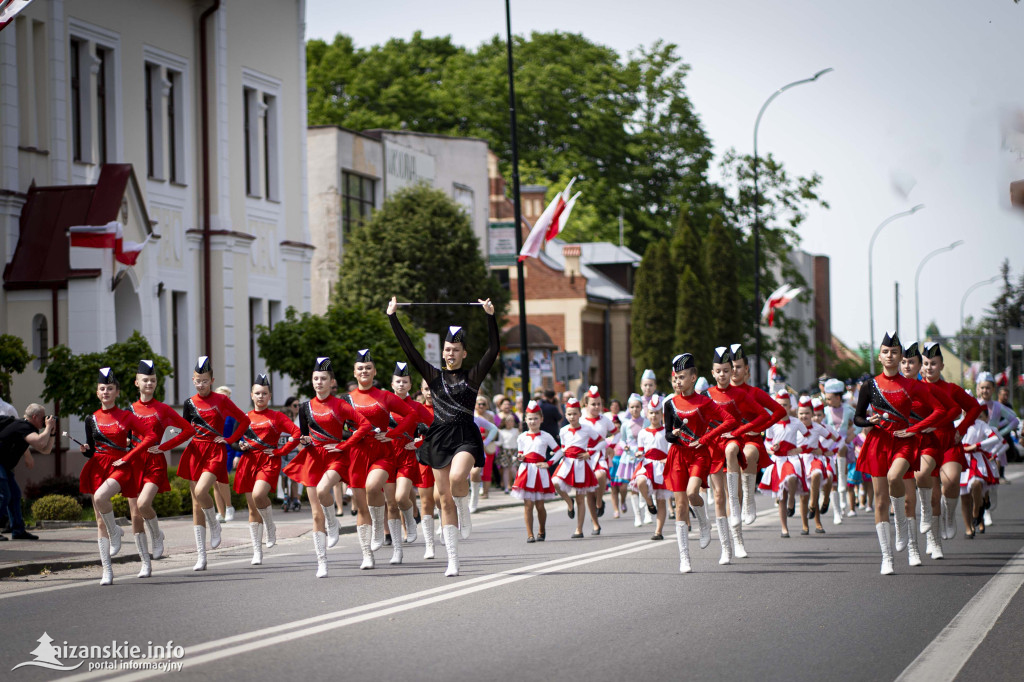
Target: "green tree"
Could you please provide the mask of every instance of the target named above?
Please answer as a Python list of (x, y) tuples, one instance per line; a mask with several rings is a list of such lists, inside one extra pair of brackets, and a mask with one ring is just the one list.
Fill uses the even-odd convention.
[(676, 306), (676, 276), (670, 259), (668, 243), (663, 239), (649, 244), (636, 274), (631, 323), (631, 338), (632, 354), (638, 369), (652, 368), (657, 372), (658, 368), (667, 367), (673, 356)]
[[(391, 296), (396, 295), (403, 301), (426, 302), (469, 302), (489, 298), (493, 301), (500, 321), (509, 301), (509, 293), (488, 270), (479, 250), (479, 246), (463, 208), (442, 191), (420, 184), (400, 191), (390, 197), (369, 221), (354, 230), (346, 244), (336, 296), (337, 303), (343, 307), (384, 311)], [(457, 324), (465, 327), (470, 354), (481, 353), (488, 346), (486, 318), (478, 307), (415, 306), (407, 309), (409, 319), (422, 329), (444, 335), (449, 325)]]
[[(309, 397), (314, 395), (311, 382), (312, 368), (317, 356), (331, 357), (338, 382), (342, 389), (352, 373), (352, 368), (357, 350), (369, 347), (377, 365), (377, 380), (385, 387), (389, 387), (391, 374), (395, 361), (405, 361), (405, 357), (392, 331), (383, 306), (366, 308), (331, 305), (324, 315), (300, 314), (293, 308), (288, 309), (284, 320), (274, 324), (272, 329), (262, 326), (257, 328), (259, 353), (266, 362), (269, 370), (285, 375), (298, 387), (299, 394)], [(421, 343), (422, 332), (407, 320), (402, 321), (414, 342)]]
[(738, 235), (735, 230), (726, 226), (723, 219), (719, 214), (712, 219), (709, 231), (704, 241), (704, 272), (706, 273), (708, 309), (707, 323), (710, 328), (714, 345), (719, 345), (745, 342), (749, 336), (744, 331), (741, 300), (739, 290), (739, 274), (736, 260)]
[[(173, 367), (168, 359), (155, 354), (146, 338), (136, 331), (126, 341), (109, 345), (103, 352), (75, 355), (67, 346), (59, 345), (51, 349), (44, 377), (43, 399), (48, 402), (60, 401), (61, 415), (73, 415), (83, 419), (101, 407), (96, 394), (98, 369), (110, 366), (121, 384), (117, 405), (123, 409), (138, 398), (138, 389), (133, 385), (139, 361), (143, 359), (153, 359), (158, 379), (168, 379), (173, 377)], [(164, 400), (164, 381), (158, 381), (154, 397), (158, 400)]]
[(714, 345), (709, 335), (708, 299), (705, 288), (688, 262), (683, 268), (683, 272), (678, 281), (675, 302), (676, 306), (675, 317), (675, 347), (672, 354), (664, 362), (663, 367), (676, 353), (689, 352), (695, 356), (699, 371), (706, 373), (710, 370)]
[(923, 341), (922, 342), (929, 339), (933, 340), (938, 338), (941, 334), (936, 322), (933, 319), (927, 326), (924, 332), (924, 338), (920, 340)]
[(33, 358), (26, 348), (20, 337), (3, 333), (0, 337), (0, 397), (9, 402), (11, 398), (10, 392), (12, 384), (12, 375), (22, 373)]

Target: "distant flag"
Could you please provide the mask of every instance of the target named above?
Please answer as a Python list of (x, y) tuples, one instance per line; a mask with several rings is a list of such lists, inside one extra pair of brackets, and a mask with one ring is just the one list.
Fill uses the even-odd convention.
[(520, 263), (530, 257), (537, 257), (544, 243), (554, 238), (564, 229), (576, 201), (582, 193), (578, 192), (570, 198), (570, 190), (575, 181), (574, 177), (562, 192), (560, 192), (548, 206), (538, 219), (524, 243), (518, 259)]
[(70, 246), (75, 247), (111, 249), (117, 261), (130, 266), (135, 265), (143, 248), (151, 239), (152, 235), (148, 235), (146, 239), (141, 243), (123, 239), (123, 226), (116, 220), (101, 226), (74, 226), (69, 229), (70, 239)]
[(143, 248), (149, 241), (152, 236), (150, 233), (142, 243), (127, 240), (119, 239), (116, 242), (114, 254), (117, 261), (129, 266), (134, 266)]
[(0, 0), (0, 30), (3, 30), (15, 17), (22, 10), (32, 1), (30, 0)]
[(768, 325), (773, 327), (774, 316), (775, 310), (785, 307), (791, 300), (795, 298), (802, 292), (802, 288), (784, 284), (770, 294), (766, 300), (762, 309), (761, 316), (763, 318), (767, 317)]

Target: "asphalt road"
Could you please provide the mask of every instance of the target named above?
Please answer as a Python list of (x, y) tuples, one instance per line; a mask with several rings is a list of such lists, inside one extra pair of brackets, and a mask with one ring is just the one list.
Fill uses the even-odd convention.
[[(102, 645), (115, 641), (143, 647), (170, 641), (185, 647), (181, 671), (166, 672), (164, 679), (310, 679), (523, 680), (567, 675), (590, 682), (615, 679), (758, 680), (895, 680), (931, 644), (929, 659), (948, 673), (927, 680), (954, 679), (948, 672), (968, 658), (955, 680), (1016, 680), (1024, 677), (1024, 649), (1020, 646), (1024, 617), (1024, 477), (1002, 487), (994, 525), (979, 539), (946, 542), (946, 559), (909, 569), (905, 552), (897, 555), (897, 576), (879, 576), (879, 552), (871, 518), (863, 514), (836, 527), (826, 520), (827, 534), (780, 539), (770, 500), (759, 497), (760, 519), (744, 533), (750, 558), (719, 567), (717, 539), (704, 551), (691, 539), (694, 574), (680, 576), (674, 535), (666, 530), (666, 541), (650, 542), (651, 526), (635, 529), (630, 519), (603, 518), (603, 535), (574, 541), (562, 502), (551, 503), (547, 542), (526, 545), (520, 508), (475, 515), (473, 538), (461, 544), (462, 576), (446, 580), (443, 545), (438, 544), (438, 560), (423, 561), (421, 541), (406, 550), (406, 564), (389, 567), (390, 547), (378, 552), (378, 569), (360, 572), (356, 538), (346, 535), (329, 554), (331, 577), (317, 581), (311, 540), (299, 537), (266, 551), (263, 567), (250, 567), (248, 550), (212, 551), (209, 571), (192, 573), (194, 554), (158, 561), (152, 579), (136, 580), (137, 564), (115, 565), (115, 586), (99, 587), (97, 569), (80, 569), (43, 577), (0, 581), (0, 671), (31, 660), (44, 630), (57, 644)], [(138, 679), (152, 674), (119, 670), (88, 671), (91, 658), (73, 672), (26, 666), (4, 675), (11, 680)], [(69, 668), (83, 659), (71, 655), (62, 662)], [(990, 613), (1010, 602), (993, 624)]]

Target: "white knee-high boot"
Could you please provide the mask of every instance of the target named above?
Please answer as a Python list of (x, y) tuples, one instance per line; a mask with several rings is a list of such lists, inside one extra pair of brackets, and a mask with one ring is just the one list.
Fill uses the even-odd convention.
[(479, 503), (479, 484), (470, 480), (470, 488), (468, 509), (470, 513), (474, 513), (477, 511)]
[(679, 569), (680, 573), (690, 573), (692, 570), (690, 560), (688, 542), (688, 530), (685, 521), (675, 521), (677, 543), (679, 552), (680, 564)]
[(375, 560), (372, 548), (372, 529), (371, 525), (365, 524), (357, 526), (357, 532), (359, 544), (362, 552), (362, 562), (359, 569), (365, 570), (375, 568)]
[(102, 520), (107, 531), (110, 544), (110, 556), (115, 556), (120, 552), (124, 531), (117, 525), (113, 511), (100, 514)]
[(328, 573), (326, 548), (327, 538), (326, 533), (321, 531), (314, 531), (313, 538), (314, 548), (317, 560), (317, 567), (316, 578), (322, 578), (327, 577)]
[(727, 473), (726, 477), (728, 497), (728, 507), (729, 525), (733, 526), (738, 525), (741, 521), (741, 516), (739, 498), (739, 479), (740, 475), (737, 473)]
[(845, 514), (847, 507), (847, 458), (840, 455), (837, 459), (836, 481), (839, 495), (839, 500), (840, 510)]
[(631, 492), (629, 495), (630, 504), (634, 515), (634, 527), (641, 527), (643, 522), (640, 510), (639, 495)]
[(134, 534), (135, 543), (140, 557), (141, 565), (140, 571), (137, 577), (142, 578), (151, 577), (151, 560), (147, 545), (147, 540), (145, 532)]
[(389, 564), (401, 564), (403, 559), (403, 544), (401, 535), (403, 523), (401, 519), (387, 519), (388, 527), (392, 537), (393, 554)]
[(261, 565), (263, 556), (262, 542), (263, 528), (263, 523), (251, 522), (249, 524), (250, 535), (253, 548), (253, 557), (251, 561), (251, 565)]
[(432, 515), (423, 515), (421, 522), (423, 526), (423, 533), (425, 545), (424, 559), (431, 559), (435, 558), (435, 550), (434, 545), (435, 541), (434, 534), (434, 519)]
[(197, 561), (193, 568), (194, 571), (201, 571), (207, 569), (207, 557), (205, 544), (206, 534), (206, 527), (201, 525), (195, 525), (193, 526), (197, 552)]
[(110, 549), (110, 543), (108, 538), (102, 537), (97, 539), (101, 561), (102, 573), (100, 585), (111, 585), (113, 582), (113, 576)]
[(446, 577), (451, 577), (458, 576), (460, 570), (458, 553), (459, 531), (455, 526), (447, 525), (442, 527), (442, 531), (448, 560), (448, 565), (445, 574)]
[(371, 518), (371, 551), (377, 551), (384, 545), (386, 522), (386, 505), (369, 506), (369, 510)]
[(958, 525), (956, 517), (956, 512), (959, 501), (959, 497), (954, 497), (948, 498), (944, 497), (945, 503), (945, 528), (944, 539), (953, 539), (957, 536)]
[[(262, 509), (257, 509), (262, 519), (266, 529), (266, 548), (274, 547), (276, 543), (276, 525), (273, 519), (273, 510), (272, 505), (269, 505)], [(336, 516), (335, 523), (337, 523)]]
[(830, 494), (830, 499), (833, 511), (833, 525), (839, 525), (843, 523), (843, 515), (840, 503), (841, 498), (839, 492), (833, 489)]
[(876, 524), (876, 530), (882, 555), (881, 572), (882, 575), (890, 575), (894, 573), (893, 554), (889, 531), (889, 522), (881, 522)]
[(900, 552), (906, 549), (908, 532), (906, 511), (905, 506), (905, 496), (895, 497), (890, 495), (890, 501), (893, 509), (895, 522), (895, 543), (894, 548), (896, 552)]
[(159, 527), (158, 519), (155, 517), (151, 519), (144, 519), (144, 524), (149, 531), (152, 546), (151, 559), (158, 559), (163, 556), (164, 548), (164, 534)]
[(405, 543), (412, 543), (416, 541), (417, 537), (417, 526), (414, 513), (414, 507), (410, 506), (408, 509), (402, 510), (402, 515), (406, 533)]
[(716, 521), (721, 547), (721, 555), (719, 563), (722, 565), (730, 564), (732, 560), (732, 546), (729, 526), (726, 518), (718, 517)]
[(705, 548), (711, 543), (711, 534), (710, 525), (707, 512), (707, 504), (697, 507), (693, 507), (696, 516), (698, 521), (700, 534), (699, 545), (701, 549)]
[(324, 511), (325, 516), (326, 542), (326, 547), (331, 548), (337, 545), (340, 537), (339, 528), (339, 523), (337, 518), (335, 505), (331, 504), (326, 506), (321, 505)]
[(748, 554), (745, 548), (742, 530), (742, 522), (730, 526), (732, 540), (733, 554), (735, 558), (747, 558)]
[(756, 474), (743, 473), (741, 478), (743, 494), (743, 523), (749, 525), (753, 523), (757, 515), (755, 500), (756, 484)]
[(203, 510), (206, 520), (210, 530), (210, 548), (215, 549), (219, 547), (221, 543), (221, 525), (216, 516), (216, 510), (214, 506)]
[(471, 520), (471, 514), (469, 508), (469, 500), (467, 495), (462, 497), (453, 497), (457, 510), (459, 527), (459, 531), (462, 539), (469, 539), (472, 529)]
[(931, 530), (933, 519), (931, 489), (919, 489), (918, 493), (919, 505), (918, 514), (919, 512), (919, 529), (921, 533), (926, 534)]
[(908, 564), (913, 567), (922, 565), (922, 561), (918, 544), (918, 535), (916, 527), (911, 521), (908, 525), (908, 542), (907, 546), (908, 556)]

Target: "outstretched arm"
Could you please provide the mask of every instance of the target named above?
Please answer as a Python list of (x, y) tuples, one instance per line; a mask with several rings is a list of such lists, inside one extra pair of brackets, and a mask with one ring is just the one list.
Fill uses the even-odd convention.
[(433, 381), (439, 374), (439, 370), (430, 365), (422, 356), (402, 326), (396, 314), (397, 306), (396, 298), (392, 297), (387, 309), (387, 314), (393, 331), (402, 349), (409, 361), (424, 378), (429, 382)]
[(500, 341), (499, 332), (494, 314), (493, 305), (489, 299), (480, 301), (487, 315), (489, 345), (487, 350), (473, 369), (469, 374), (469, 380), (477, 385), (481, 383), (493, 365), (500, 350)]

